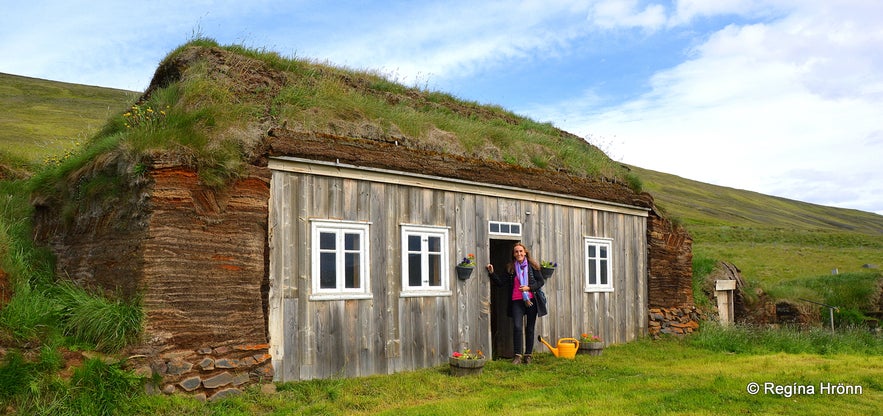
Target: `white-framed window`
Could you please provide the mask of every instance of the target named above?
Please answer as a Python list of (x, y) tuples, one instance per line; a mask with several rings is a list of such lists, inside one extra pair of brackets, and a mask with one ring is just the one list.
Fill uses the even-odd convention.
[(585, 292), (613, 292), (612, 257), (612, 240), (608, 239), (586, 237), (585, 240)]
[(489, 221), (489, 233), (499, 235), (520, 236), (522, 227), (520, 223), (507, 222), (493, 221)]
[(402, 296), (429, 296), (450, 295), (449, 284), (450, 280), (449, 241), (449, 230), (445, 227), (438, 227), (414, 225), (402, 225), (401, 229), (402, 277)]
[(311, 233), (312, 295), (311, 300), (333, 299), (370, 298), (369, 277), (369, 223), (342, 221), (313, 221)]

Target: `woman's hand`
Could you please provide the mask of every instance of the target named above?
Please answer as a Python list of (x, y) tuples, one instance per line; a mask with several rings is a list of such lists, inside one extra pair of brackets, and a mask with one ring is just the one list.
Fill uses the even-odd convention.
[(494, 273), (494, 268), (492, 264), (487, 264), (486, 268), (489, 274), (490, 272), (490, 274)]
[(519, 287), (522, 292), (526, 292), (530, 291), (530, 287), (526, 285), (524, 285)]

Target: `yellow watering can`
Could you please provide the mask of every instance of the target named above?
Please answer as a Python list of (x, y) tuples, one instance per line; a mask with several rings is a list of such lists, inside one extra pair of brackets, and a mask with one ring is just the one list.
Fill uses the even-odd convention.
[(538, 336), (538, 340), (549, 348), (552, 353), (557, 357), (572, 359), (574, 359), (579, 347), (579, 341), (574, 338), (563, 338), (558, 340), (557, 348), (554, 348), (540, 336)]

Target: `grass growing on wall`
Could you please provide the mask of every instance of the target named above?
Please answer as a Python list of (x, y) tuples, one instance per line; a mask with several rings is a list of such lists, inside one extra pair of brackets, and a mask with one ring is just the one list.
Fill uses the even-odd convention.
[(139, 340), (143, 318), (143, 312), (139, 298), (124, 300), (119, 297), (111, 298), (99, 294), (91, 293), (72, 283), (60, 282), (53, 290), (53, 299), (57, 306), (63, 332), (74, 342), (102, 352), (114, 353)]

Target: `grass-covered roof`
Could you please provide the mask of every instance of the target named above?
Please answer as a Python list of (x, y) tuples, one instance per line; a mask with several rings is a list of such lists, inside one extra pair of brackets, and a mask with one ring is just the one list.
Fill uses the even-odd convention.
[(128, 111), (112, 117), (80, 153), (60, 162), (53, 177), (67, 177), (98, 157), (107, 166), (113, 164), (115, 173), (137, 174), (144, 169), (145, 162), (160, 154), (196, 168), (203, 183), (218, 186), (244, 173), (245, 166), (258, 163), (266, 154), (268, 132), (272, 130), (312, 134), (381, 143), (392, 143), (405, 149), (468, 159), (480, 160), (532, 171), (565, 172), (572, 176), (625, 185), (639, 191), (640, 182), (621, 165), (581, 138), (556, 128), (548, 123), (540, 123), (495, 106), (466, 101), (445, 93), (402, 85), (375, 72), (337, 67), (307, 59), (282, 57), (277, 53), (235, 46), (221, 46), (211, 39), (196, 39), (172, 51), (160, 64), (148, 89)]

